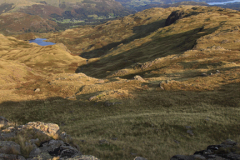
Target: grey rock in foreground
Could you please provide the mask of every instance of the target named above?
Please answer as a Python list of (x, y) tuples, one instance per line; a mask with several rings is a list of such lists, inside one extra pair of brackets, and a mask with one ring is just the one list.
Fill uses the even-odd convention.
[[(52, 159), (55, 157), (59, 157), (59, 160), (100, 160), (94, 156), (88, 155), (82, 155), (77, 146), (73, 146), (63, 141), (72, 138), (64, 132), (60, 133), (59, 130), (59, 125), (51, 123), (35, 122), (30, 122), (24, 125), (13, 127), (9, 127), (7, 122), (9, 121), (4, 118), (5, 117), (1, 117), (1, 122), (3, 129), (0, 130), (0, 135), (2, 135), (0, 138), (0, 160), (47, 160)], [(25, 142), (25, 146), (33, 146), (30, 153), (27, 158), (21, 155), (21, 146), (15, 142), (11, 141), (8, 141), (8, 138), (12, 138), (16, 136), (19, 131), (23, 130), (33, 129), (34, 131), (47, 136), (56, 135), (56, 134), (64, 140), (58, 140), (52, 139), (47, 141), (41, 142), (37, 147), (36, 143), (40, 142), (38, 138), (34, 139), (30, 139), (29, 142)]]
[(6, 153), (17, 154), (21, 154), (20, 147), (20, 145), (14, 142), (10, 141), (0, 141), (0, 153)]
[(170, 160), (240, 160), (240, 145), (236, 142), (230, 139), (228, 139), (219, 145), (212, 145), (208, 146), (206, 150), (198, 151), (197, 151), (192, 155), (177, 155), (173, 156)]
[(8, 125), (8, 120), (5, 118), (1, 116), (0, 117), (0, 127), (7, 125)]

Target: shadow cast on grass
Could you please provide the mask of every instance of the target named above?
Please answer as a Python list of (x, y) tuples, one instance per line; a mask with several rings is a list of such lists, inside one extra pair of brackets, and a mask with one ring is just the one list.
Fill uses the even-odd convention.
[[(25, 124), (29, 122), (36, 121), (41, 121), (47, 123), (55, 123), (59, 125), (63, 123), (69, 123), (74, 122), (74, 117), (71, 116), (79, 111), (80, 112), (87, 113), (78, 118), (92, 117), (88, 114), (97, 113), (99, 111), (99, 107), (103, 107), (101, 109), (103, 113), (108, 111), (113, 109), (106, 107), (103, 102), (94, 102), (86, 100), (86, 101), (78, 99), (74, 100), (65, 99), (61, 97), (51, 97), (46, 99), (40, 100), (32, 100), (15, 102), (13, 101), (5, 101), (0, 104), (0, 116), (3, 116), (12, 122), (20, 124)], [(89, 97), (97, 93), (91, 94), (86, 94), (81, 97)]]
[[(42, 100), (33, 100), (16, 102), (8, 101), (0, 104), (0, 114), (11, 121), (16, 121), (21, 124), (25, 124), (32, 121), (39, 121), (47, 123), (56, 123), (68, 134), (88, 140), (84, 143), (79, 143), (82, 152), (104, 159), (124, 159), (123, 154), (116, 158), (116, 153), (107, 158), (105, 152), (112, 153), (115, 148), (117, 153), (119, 148), (127, 147), (124, 144), (131, 147), (139, 146), (139, 139), (143, 138), (147, 141), (154, 145), (159, 146), (156, 142), (156, 138), (166, 136), (173, 136), (168, 133), (186, 134), (185, 121), (174, 125), (174, 121), (168, 119), (166, 123), (164, 118), (170, 116), (177, 116), (186, 116), (186, 123), (191, 122), (191, 126), (197, 127), (193, 131), (196, 138), (200, 138), (202, 134), (213, 139), (219, 140), (230, 134), (233, 136), (240, 132), (236, 124), (232, 124), (228, 122), (220, 126), (211, 122), (208, 126), (202, 124), (197, 117), (189, 121), (189, 117), (193, 114), (198, 113), (209, 116), (208, 111), (220, 110), (225, 111), (232, 110), (239, 107), (240, 97), (240, 88), (239, 84), (234, 83), (222, 86), (226, 90), (218, 91), (199, 92), (181, 91), (162, 91), (160, 95), (158, 91), (150, 91), (146, 94), (139, 93), (139, 97), (132, 103), (127, 103), (118, 106), (116, 105), (108, 107), (98, 103), (94, 106), (94, 102), (87, 102), (76, 100), (67, 100), (60, 97), (55, 97)], [(108, 142), (113, 137), (118, 137), (117, 141), (108, 145), (99, 146), (99, 139), (107, 139)], [(237, 115), (237, 113), (223, 112), (218, 111), (215, 117), (222, 116), (226, 119), (231, 116)], [(144, 153), (143, 157), (149, 157), (149, 152), (139, 149), (137, 151)], [(177, 137), (180, 139), (188, 142), (189, 138)], [(62, 121), (64, 121), (64, 127), (60, 126)], [(215, 116), (211, 113), (210, 120)], [(129, 154), (128, 150), (121, 152)], [(207, 132), (202, 132), (208, 129), (211, 129)], [(130, 109), (135, 112), (129, 113)], [(158, 114), (164, 115), (162, 118)], [(144, 145), (142, 141), (140, 145)], [(152, 149), (151, 145), (148, 149)], [(149, 129), (153, 130), (150, 133)], [(152, 120), (149, 119), (151, 115)], [(158, 159), (156, 157), (152, 159)], [(180, 114), (175, 114), (177, 112)]]
[[(129, 67), (133, 64), (137, 62), (143, 63), (148, 61), (152, 61), (159, 58), (174, 54), (182, 54), (184, 51), (192, 49), (196, 44), (196, 40), (201, 37), (212, 33), (219, 28), (216, 27), (205, 30), (201, 27), (183, 33), (177, 34), (172, 35), (160, 38), (156, 37), (151, 41), (129, 50), (113, 56), (109, 56), (105, 58), (101, 58), (100, 60), (90, 63), (91, 64), (81, 66), (77, 68), (76, 73), (81, 72), (85, 73), (89, 76), (100, 78), (104, 78), (108, 76), (112, 71), (116, 71), (125, 68)], [(137, 73), (140, 74), (142, 73)]]
[[(134, 27), (133, 30), (134, 35), (130, 37), (119, 42), (117, 42), (111, 43), (101, 48), (93, 50), (94, 51), (85, 52), (80, 55), (81, 57), (86, 58), (93, 58), (100, 57), (104, 55), (111, 49), (115, 47), (116, 47), (121, 44), (125, 44), (130, 43), (130, 42), (135, 40), (136, 39), (142, 38), (149, 35), (153, 32), (160, 28), (164, 27), (165, 25), (165, 20), (166, 22), (165, 18), (164, 20), (157, 21), (150, 24), (138, 26)], [(94, 45), (90, 46), (91, 47)]]
[[(60, 125), (62, 121), (66, 121), (66, 123), (72, 123), (77, 119), (81, 120), (86, 118), (95, 119), (100, 116), (111, 115), (119, 114), (119, 112), (124, 112), (128, 113), (128, 110), (136, 107), (141, 110), (141, 109), (145, 110), (145, 106), (159, 107), (159, 102), (162, 101), (163, 102), (168, 101), (166, 98), (173, 100), (173, 104), (183, 104), (187, 102), (190, 105), (194, 105), (197, 103), (206, 102), (210, 104), (233, 107), (239, 107), (240, 101), (240, 87), (238, 83), (229, 83), (229, 84), (221, 86), (213, 91), (203, 91), (199, 92), (193, 91), (161, 91), (161, 95), (158, 99), (153, 101), (149, 100), (143, 106), (133, 105), (135, 103), (129, 103), (130, 101), (135, 101), (137, 102), (143, 100), (142, 98), (138, 99), (138, 98), (143, 96), (138, 92), (139, 95), (133, 100), (132, 99), (118, 100), (122, 102), (121, 105), (109, 106), (104, 105), (104, 102), (97, 102), (85, 100), (81, 100), (81, 95), (78, 95), (77, 100), (71, 100), (65, 99), (61, 97), (53, 97), (42, 100), (32, 100), (15, 102), (11, 101), (5, 101), (0, 104), (0, 111), (1, 115), (13, 122), (25, 124), (31, 121), (41, 121), (51, 123), (55, 123)], [(151, 97), (150, 95), (153, 94), (158, 93), (158, 91), (148, 91), (148, 96), (144, 97), (147, 99)], [(183, 94), (188, 97), (188, 100), (184, 99), (179, 99), (179, 95)], [(93, 95), (97, 93), (96, 91), (94, 94), (82, 95), (84, 97)], [(193, 99), (192, 97), (198, 97), (197, 99)], [(177, 99), (176, 103), (173, 99)]]

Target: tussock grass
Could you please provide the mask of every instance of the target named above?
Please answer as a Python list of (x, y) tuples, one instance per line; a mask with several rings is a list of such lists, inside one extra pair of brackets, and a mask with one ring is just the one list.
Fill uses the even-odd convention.
[(35, 145), (40, 145), (40, 142), (42, 142), (46, 140), (47, 140), (51, 139), (47, 136), (42, 135), (44, 134), (36, 133), (35, 131), (31, 130), (23, 130), (19, 132), (18, 132), (16, 136), (12, 138), (8, 138), (8, 141), (13, 141), (20, 145), (21, 153), (24, 157), (28, 157), (33, 148), (33, 144), (32, 146), (29, 140), (31, 139), (35, 139), (37, 138), (39, 139), (39, 143)]
[[(182, 91), (175, 92), (171, 91), (144, 90), (140, 91), (135, 99), (121, 100), (122, 103), (111, 106), (105, 106), (102, 102), (95, 103), (91, 102), (75, 101), (66, 100), (59, 98), (42, 101), (32, 101), (26, 102), (25, 108), (18, 106), (18, 103), (2, 103), (1, 112), (8, 118), (12, 120), (16, 120), (21, 123), (25, 123), (29, 121), (39, 121), (50, 122), (59, 124), (61, 129), (71, 135), (75, 144), (79, 146), (83, 154), (93, 155), (103, 159), (133, 159), (135, 155), (132, 153), (151, 159), (167, 159), (176, 154), (193, 154), (194, 151), (202, 149), (211, 144), (217, 144), (228, 138), (239, 141), (238, 130), (239, 96), (239, 84), (230, 84), (222, 88), (225, 90), (218, 90), (202, 92)], [(189, 135), (185, 126), (191, 126), (194, 136)], [(108, 142), (102, 144), (98, 141), (104, 139)], [(45, 110), (38, 110), (46, 105)], [(112, 138), (118, 138), (114, 141)], [(178, 144), (174, 140), (179, 142)]]

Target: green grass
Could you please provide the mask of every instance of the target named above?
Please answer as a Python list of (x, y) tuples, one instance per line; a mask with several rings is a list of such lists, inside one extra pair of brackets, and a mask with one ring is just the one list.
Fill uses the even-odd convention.
[[(210, 92), (189, 92), (153, 91), (149, 92), (143, 91), (139, 93), (136, 99), (128, 100), (121, 100), (122, 103), (112, 106), (106, 106), (102, 103), (86, 102), (80, 100), (70, 101), (59, 98), (55, 98), (40, 101), (12, 102), (6, 102), (1, 104), (0, 113), (10, 120), (23, 124), (32, 121), (40, 121), (60, 124), (60, 129), (73, 137), (75, 143), (79, 145), (82, 153), (88, 155), (93, 155), (101, 159), (108, 160), (113, 159), (120, 160), (124, 159), (128, 160), (133, 159), (136, 155), (144, 157), (150, 160), (158, 159), (163, 160), (169, 159), (176, 154), (192, 154), (196, 151), (205, 149), (209, 144), (218, 144), (229, 138), (238, 141), (240, 140), (238, 122), (240, 121), (238, 104), (231, 103), (229, 99), (232, 95), (236, 94), (239, 89), (231, 92), (235, 93), (228, 94), (227, 92), (216, 91)], [(191, 126), (194, 136), (189, 135), (185, 126)], [(220, 97), (225, 103), (215, 103)], [(100, 144), (99, 141), (104, 139), (108, 142)], [(234, 87), (226, 86), (230, 90)], [(235, 100), (240, 97), (235, 95)], [(232, 105), (225, 105), (230, 102)], [(179, 144), (173, 141), (178, 140)], [(117, 140), (112, 140), (112, 138), (117, 138)], [(235, 84), (234, 88), (238, 87)], [(85, 139), (85, 142), (80, 141)]]
[(71, 23), (77, 23), (86, 22), (83, 20), (75, 20), (74, 22), (70, 20), (72, 19), (63, 19), (63, 21), (55, 20), (57, 19), (53, 18), (51, 19), (58, 23), (64, 23), (62, 24)]

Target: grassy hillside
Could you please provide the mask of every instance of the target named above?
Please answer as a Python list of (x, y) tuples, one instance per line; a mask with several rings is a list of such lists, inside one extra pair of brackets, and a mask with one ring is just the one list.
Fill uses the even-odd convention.
[[(137, 12), (152, 8), (159, 7), (163, 8), (176, 7), (183, 5), (191, 5), (206, 6), (210, 6), (207, 3), (203, 2), (186, 1), (185, 1), (180, 2), (171, 4), (159, 3), (161, 4), (149, 4), (142, 6), (136, 7), (134, 8)], [(227, 6), (226, 8), (228, 8)]]
[(234, 2), (236, 3), (230, 3), (223, 5), (215, 5), (222, 8), (228, 8), (236, 10), (240, 10), (240, 3), (238, 2)]
[[(38, 15), (44, 18), (54, 18), (59, 20), (68, 19), (76, 19), (80, 20), (89, 19), (100, 19), (115, 18), (115, 17), (128, 15), (128, 14), (132, 12), (128, 10), (123, 7), (120, 3), (113, 0), (94, 0), (90, 1), (86, 0), (44, 0), (46, 1), (38, 0), (21, 0), (23, 1), (14, 0), (6, 1), (6, 2), (2, 0), (1, 2), (0, 0), (0, 9), (3, 8), (3, 12), (21, 12), (33, 15)], [(11, 9), (8, 7), (12, 7)]]
[(57, 16), (62, 16), (62, 14), (64, 11), (64, 10), (58, 7), (56, 7), (49, 5), (42, 5), (44, 4), (39, 5), (35, 4), (36, 5), (28, 6), (29, 7), (19, 9), (19, 12), (21, 12), (32, 15), (37, 15), (43, 18), (50, 18), (52, 14), (59, 15)]
[[(39, 28), (43, 28), (42, 31), (38, 29), (32, 28), (25, 26), (26, 27), (20, 26), (26, 29), (21, 29), (22, 32), (30, 31), (32, 32), (42, 32), (58, 30), (63, 30), (81, 25), (91, 24), (100, 24), (109, 20), (115, 19), (116, 17), (120, 17), (128, 15), (133, 12), (129, 10), (124, 8), (120, 3), (113, 0), (94, 0), (90, 1), (86, 0), (48, 0), (44, 1), (40, 0), (12, 0), (8, 1), (2, 0), (0, 2), (0, 15), (4, 13), (14, 13), (18, 14), (18, 12), (25, 13), (24, 20), (23, 20), (23, 13), (22, 18), (19, 19), (19, 23), (25, 23), (29, 25), (31, 19), (30, 16), (39, 16), (43, 19), (37, 21), (49, 21), (46, 23), (55, 23), (55, 26), (49, 30), (49, 25), (46, 29), (46, 24), (43, 26), (40, 25)], [(2, 28), (6, 29), (8, 27), (4, 26)], [(18, 29), (13, 32), (19, 32)], [(0, 32), (5, 34), (7, 32)]]
[(31, 15), (23, 13), (17, 12), (13, 12), (15, 13), (5, 13), (0, 15), (0, 33), (7, 35), (17, 34), (27, 32), (41, 32), (54, 31), (57, 25), (58, 24), (53, 21), (49, 21), (51, 20), (44, 19), (37, 15)]
[[(0, 69), (2, 75), (0, 79), (4, 84), (1, 89), (0, 110), (1, 115), (18, 124), (22, 124), (32, 121), (39, 121), (57, 123), (61, 129), (73, 137), (73, 142), (79, 146), (82, 153), (86, 155), (92, 155), (105, 160), (131, 160), (138, 155), (151, 160), (166, 160), (177, 154), (192, 154), (197, 150), (201, 150), (207, 146), (221, 142), (229, 138), (239, 142), (239, 130), (240, 82), (239, 21), (240, 15), (238, 11), (214, 7), (182, 6), (164, 9), (160, 8), (153, 8), (93, 27), (89, 26), (67, 30), (59, 33), (45, 33), (40, 36), (61, 44), (43, 47), (10, 37), (0, 36), (5, 41), (0, 41), (0, 65), (6, 65)], [(12, 71), (12, 77), (6, 74), (8, 66), (14, 66), (22, 76), (15, 75)], [(172, 24), (166, 25), (166, 21), (171, 13)], [(40, 92), (34, 92), (35, 88), (39, 88)]]

